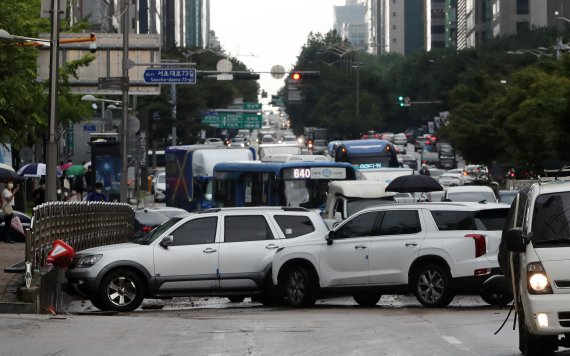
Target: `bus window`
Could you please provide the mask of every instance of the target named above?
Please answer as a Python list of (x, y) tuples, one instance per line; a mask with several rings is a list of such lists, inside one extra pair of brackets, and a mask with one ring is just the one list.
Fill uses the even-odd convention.
[(304, 180), (284, 180), (284, 190), (286, 206), (298, 207), (302, 207), (310, 209), (315, 209), (326, 203), (326, 196), (328, 188), (328, 180), (316, 179), (306, 179)]

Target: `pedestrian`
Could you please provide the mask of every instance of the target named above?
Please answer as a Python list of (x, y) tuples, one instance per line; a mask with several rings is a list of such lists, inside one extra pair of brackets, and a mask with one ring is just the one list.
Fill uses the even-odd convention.
[(13, 213), (14, 199), (15, 194), (19, 191), (19, 186), (14, 187), (13, 181), (8, 181), (7, 184), (2, 193), (2, 209), (4, 216), (4, 221), (5, 223), (2, 235), (2, 240), (6, 243), (14, 243), (10, 235), (11, 226), (14, 215)]
[(82, 197), (74, 188), (73, 190), (72, 188), (71, 193), (67, 201), (70, 202), (75, 202), (82, 201)]
[(45, 180), (43, 177), (40, 181), (40, 184), (38, 188), (34, 190), (32, 194), (34, 199), (34, 206), (38, 206), (44, 203), (45, 201)]
[(430, 172), (427, 166), (428, 165), (424, 163), (423, 165), (422, 163), (422, 167), (419, 171), (420, 176), (421, 175), (430, 176)]
[(66, 173), (64, 172), (62, 175), (62, 196), (64, 201), (68, 199), (70, 191), (71, 191), (71, 185)]
[(79, 196), (81, 201), (82, 197), (83, 199), (84, 185), (84, 176), (82, 175), (78, 175), (74, 177), (72, 188), (72, 192), (74, 190)]
[(86, 171), (84, 176), (85, 180), (85, 190), (90, 193), (92, 191), (93, 187), (93, 182), (94, 178), (93, 174), (92, 167), (90, 164), (87, 168), (87, 171)]
[(86, 201), (103, 201), (107, 202), (108, 201), (108, 197), (107, 196), (103, 191), (103, 184), (100, 182), (96, 182), (95, 185), (95, 191), (90, 193), (87, 197)]

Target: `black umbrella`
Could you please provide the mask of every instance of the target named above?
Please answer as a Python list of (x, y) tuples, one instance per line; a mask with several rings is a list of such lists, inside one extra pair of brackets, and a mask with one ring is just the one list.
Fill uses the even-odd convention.
[(404, 193), (424, 192), (441, 191), (443, 190), (443, 187), (433, 178), (429, 176), (419, 175), (406, 175), (404, 176), (400, 176), (392, 180), (385, 189), (385, 191)]
[(12, 170), (8, 169), (9, 168), (0, 167), (0, 181), (6, 182), (7, 181), (11, 181), (9, 180), (16, 181), (23, 179)]

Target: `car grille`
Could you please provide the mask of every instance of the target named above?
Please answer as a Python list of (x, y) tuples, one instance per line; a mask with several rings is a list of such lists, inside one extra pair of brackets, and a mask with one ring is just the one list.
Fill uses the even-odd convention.
[(559, 322), (562, 327), (570, 327), (570, 312), (559, 312), (558, 315)]
[(81, 257), (81, 256), (76, 254), (76, 255), (73, 256), (71, 261), (68, 267), (68, 269), (72, 269), (76, 267)]

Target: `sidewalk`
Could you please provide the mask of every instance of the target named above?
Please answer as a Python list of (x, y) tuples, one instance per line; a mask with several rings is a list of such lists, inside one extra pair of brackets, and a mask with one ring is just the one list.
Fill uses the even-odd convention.
[(20, 262), (24, 261), (25, 255), (25, 244), (23, 243), (8, 244), (0, 241), (0, 303), (8, 303), (17, 301), (17, 296), (16, 294), (18, 286), (23, 282), (23, 274), (15, 273), (4, 273), (4, 269), (12, 266)]

